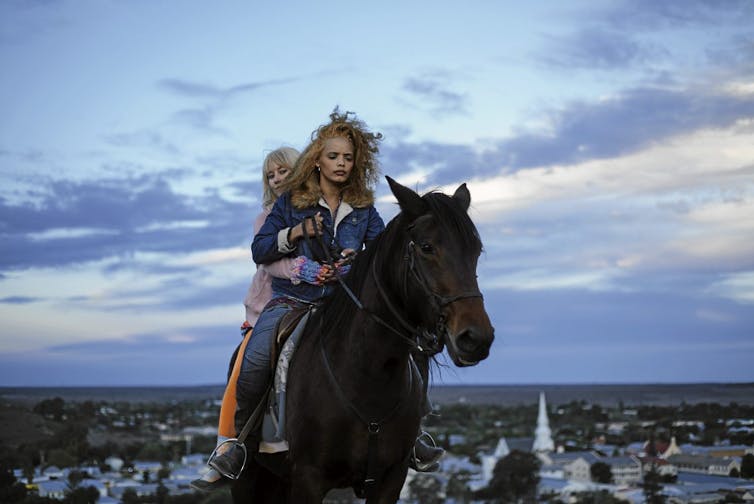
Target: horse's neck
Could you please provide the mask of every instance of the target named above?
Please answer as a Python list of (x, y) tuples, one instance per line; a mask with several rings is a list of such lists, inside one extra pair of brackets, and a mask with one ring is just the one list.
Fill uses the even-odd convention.
[(400, 325), (391, 320), (393, 315), (379, 294), (373, 275), (374, 270), (370, 268), (370, 272), (360, 293), (360, 299), (366, 309), (356, 311), (349, 327), (340, 331), (338, 343), (331, 343), (333, 352), (338, 360), (337, 366), (349, 370), (350, 374), (359, 378), (371, 387), (404, 387), (409, 370), (409, 346), (390, 330), (378, 322), (378, 317), (400, 331)]

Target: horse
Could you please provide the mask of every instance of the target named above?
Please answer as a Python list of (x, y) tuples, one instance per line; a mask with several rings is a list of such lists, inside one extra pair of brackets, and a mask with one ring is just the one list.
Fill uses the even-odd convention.
[(406, 477), (411, 453), (419, 430), (426, 384), (417, 367), (445, 348), (456, 367), (473, 366), (487, 357), (495, 335), (478, 288), (476, 269), (483, 244), (467, 212), (471, 196), (464, 183), (451, 196), (435, 191), (422, 196), (386, 176), (401, 212), (387, 225), (383, 233), (358, 254), (340, 287), (313, 312), (289, 366), (285, 424), (289, 446), (282, 477), (272, 474), (256, 461), (251, 461), (231, 490), (235, 503), (258, 502), (320, 503), (330, 489), (351, 487), (370, 504), (396, 503)]

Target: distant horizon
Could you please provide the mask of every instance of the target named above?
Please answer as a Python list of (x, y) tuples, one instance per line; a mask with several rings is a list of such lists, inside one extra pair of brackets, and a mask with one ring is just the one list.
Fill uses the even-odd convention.
[[(561, 404), (579, 401), (606, 406), (629, 405), (668, 405), (708, 403), (713, 402), (723, 404), (734, 403), (754, 405), (754, 383), (667, 383), (643, 384), (639, 383), (607, 384), (529, 384), (438, 384), (429, 389), (434, 405), (451, 404), (531, 405), (537, 404), (540, 391), (545, 393), (549, 404)], [(0, 387), (0, 396), (6, 400), (30, 403), (53, 397), (60, 397), (71, 402), (92, 401), (123, 401), (137, 403), (196, 400), (219, 400), (225, 388), (219, 384), (194, 386), (120, 386), (40, 387)]]
[[(442, 387), (525, 387), (545, 386), (549, 387), (566, 386), (649, 386), (658, 385), (662, 386), (669, 385), (754, 385), (754, 381), (668, 381), (626, 382), (564, 382), (531, 382), (509, 383), (432, 383), (431, 388)], [(90, 385), (83, 384), (75, 385), (0, 385), (0, 393), (5, 389), (27, 388), (42, 389), (94, 388), (193, 388), (216, 387), (225, 387), (225, 383), (204, 383), (202, 384), (130, 384)]]

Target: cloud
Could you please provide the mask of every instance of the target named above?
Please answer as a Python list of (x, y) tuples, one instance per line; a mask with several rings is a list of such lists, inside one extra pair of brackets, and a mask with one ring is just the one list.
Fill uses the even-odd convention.
[(140, 252), (159, 252), (184, 253), (235, 245), (248, 234), (248, 208), (247, 204), (228, 201), (214, 193), (201, 196), (188, 196), (176, 193), (162, 175), (120, 178), (112, 178), (80, 182), (70, 181), (55, 181), (40, 189), (37, 202), (10, 202), (0, 197), (0, 237), (0, 270), (63, 265), (99, 260), (109, 257), (125, 257)]
[(176, 145), (169, 141), (162, 135), (153, 131), (144, 130), (138, 132), (114, 134), (104, 136), (105, 143), (118, 147), (146, 147), (161, 151), (168, 154), (175, 155), (180, 154), (180, 150)]
[(0, 355), (0, 381), (7, 385), (48, 385), (52, 383), (67, 386), (92, 384), (92, 376), (96, 376), (98, 385), (155, 385), (224, 383), (229, 359), (235, 347), (240, 341), (240, 335), (229, 332), (229, 327), (205, 325), (192, 328), (134, 335), (120, 340), (95, 340), (87, 342), (57, 345), (26, 351), (5, 352)]
[(453, 77), (447, 72), (428, 72), (419, 76), (407, 78), (403, 85), (403, 90), (410, 95), (410, 99), (401, 101), (413, 107), (426, 110), (434, 116), (439, 117), (451, 115), (468, 115), (468, 95), (451, 90), (450, 85)]
[(400, 142), (387, 145), (382, 149), (382, 165), (402, 174), (407, 183), (417, 182), (424, 187), (449, 184), (460, 180), (489, 177), (531, 168), (546, 170), (553, 166), (571, 165), (597, 160), (627, 156), (700, 130), (745, 127), (746, 122), (754, 118), (754, 93), (748, 92), (745, 84), (734, 88), (697, 90), (672, 90), (646, 87), (630, 89), (614, 96), (594, 101), (574, 101), (559, 109), (546, 111), (549, 125), (546, 131), (521, 132), (510, 137), (491, 142), (480, 148), (470, 145), (429, 142)]
[(706, 0), (671, 0), (660, 2), (656, 2), (652, 0), (630, 0), (618, 5), (614, 8), (601, 12), (597, 10), (597, 16), (608, 22), (613, 26), (628, 31), (654, 31), (660, 29), (728, 25), (746, 27), (754, 18), (754, 8), (749, 0), (730, 0), (723, 2), (718, 2)]
[(742, 304), (746, 304), (750, 305), (754, 304), (754, 271), (747, 271), (728, 275), (711, 285), (709, 291), (715, 294), (733, 300)]
[(659, 47), (640, 42), (631, 36), (622, 32), (600, 28), (589, 28), (565, 37), (553, 37), (549, 40), (547, 53), (539, 57), (542, 61), (551, 66), (563, 69), (590, 69), (609, 70), (625, 68), (644, 63), (658, 56), (664, 56), (668, 53)]
[(198, 131), (206, 133), (227, 136), (228, 134), (227, 130), (213, 126), (217, 112), (217, 108), (212, 106), (206, 106), (208, 107), (185, 109), (175, 112), (172, 116), (171, 121), (175, 123), (185, 125)]
[(211, 98), (217, 100), (225, 100), (243, 94), (255, 91), (262, 88), (293, 83), (301, 79), (299, 78), (290, 78), (272, 79), (264, 81), (243, 83), (227, 87), (223, 87), (176, 78), (167, 78), (159, 81), (157, 86), (173, 94), (184, 97), (195, 98)]
[(710, 91), (680, 91), (651, 88), (637, 88), (597, 102), (573, 102), (561, 110), (551, 113), (551, 130), (545, 134), (527, 133), (502, 141), (498, 144), (496, 157), (512, 168), (517, 168), (579, 162), (591, 159), (617, 156), (627, 154), (673, 136), (705, 128), (721, 128), (730, 126), (738, 120), (754, 116), (754, 95), (737, 96)]
[(21, 296), (7, 296), (9, 297), (0, 298), (0, 303), (11, 304), (24, 304), (35, 303), (41, 299), (35, 297)]

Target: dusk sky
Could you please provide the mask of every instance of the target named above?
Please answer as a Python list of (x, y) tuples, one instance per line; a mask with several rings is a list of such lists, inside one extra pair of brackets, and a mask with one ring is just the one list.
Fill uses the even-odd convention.
[[(249, 251), (253, 220), (261, 208), (261, 162), (267, 152), (284, 144), (301, 149), (336, 105), (353, 112), (385, 137), (379, 157), (382, 172), (420, 191), (451, 190), (466, 181), (472, 196), (471, 212), (485, 244), (478, 277), (497, 336), (489, 358), (474, 368), (456, 369), (446, 357), (436, 384), (584, 383), (754, 381), (754, 2), (747, 0), (460, 2), (311, 2), (92, 0), (5, 0), (0, 7), (0, 386), (222, 384), (228, 359), (240, 338), (244, 295), (255, 268)], [(387, 222), (397, 210), (384, 178), (378, 188), (378, 209)]]

